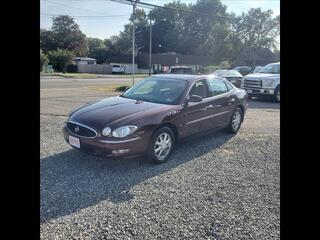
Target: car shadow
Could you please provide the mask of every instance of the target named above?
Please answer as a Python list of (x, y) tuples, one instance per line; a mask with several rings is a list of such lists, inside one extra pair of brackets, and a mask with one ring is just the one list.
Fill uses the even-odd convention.
[(92, 156), (73, 149), (40, 159), (40, 222), (44, 223), (52, 219), (68, 215), (85, 208), (98, 204), (102, 201), (109, 201), (114, 204), (129, 201), (135, 197), (130, 191), (132, 187), (153, 177), (157, 176), (178, 166), (193, 160), (222, 145), (234, 136), (220, 131), (210, 133), (205, 136), (199, 135), (177, 145), (169, 160), (165, 163), (161, 164), (155, 164), (148, 162), (142, 157), (130, 159), (109, 159)]
[(248, 108), (255, 109), (280, 109), (280, 104), (273, 101), (272, 99), (264, 97), (260, 97), (262, 98), (254, 98), (249, 100), (248, 103)]

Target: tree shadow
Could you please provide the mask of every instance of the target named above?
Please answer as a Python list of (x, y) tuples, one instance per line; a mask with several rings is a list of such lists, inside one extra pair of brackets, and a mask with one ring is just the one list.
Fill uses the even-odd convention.
[(97, 204), (102, 201), (109, 201), (115, 204), (128, 201), (135, 197), (129, 192), (133, 186), (153, 177), (161, 174), (187, 162), (191, 161), (224, 144), (233, 136), (220, 131), (210, 133), (205, 136), (199, 135), (177, 145), (168, 162), (161, 164), (155, 164), (147, 162), (143, 157), (128, 159), (111, 159), (101, 158), (85, 154), (73, 149), (40, 159), (40, 222), (44, 223), (52, 219), (68, 215), (80, 210)]

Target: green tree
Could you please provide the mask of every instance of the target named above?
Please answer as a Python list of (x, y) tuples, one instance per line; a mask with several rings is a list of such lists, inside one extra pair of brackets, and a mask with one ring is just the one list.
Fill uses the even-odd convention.
[(271, 48), (276, 42), (276, 38), (280, 33), (280, 16), (272, 17), (273, 11), (271, 10), (262, 11), (261, 8), (252, 8), (247, 13), (243, 13), (237, 20), (235, 26), (235, 32), (238, 37), (249, 50), (253, 64), (254, 66), (256, 59), (257, 51), (262, 48)]
[(89, 54), (91, 50), (101, 48), (105, 48), (105, 45), (103, 40), (96, 38), (89, 38), (91, 37), (87, 38), (88, 48), (89, 52)]
[(59, 72), (66, 72), (66, 67), (67, 65), (72, 63), (72, 59), (74, 58), (74, 53), (70, 51), (61, 49), (57, 49), (59, 50), (54, 50), (49, 52), (48, 55), (49, 59), (49, 63), (52, 64), (54, 69)]
[(66, 15), (60, 15), (62, 16), (53, 17), (53, 24), (51, 30), (40, 30), (40, 45), (42, 49), (46, 52), (59, 49), (57, 48), (64, 49), (69, 51), (73, 51), (76, 55), (81, 56), (86, 56), (88, 52), (88, 44), (85, 35), (81, 31), (78, 24), (76, 24), (74, 20), (70, 16)]
[(55, 34), (51, 31), (44, 29), (40, 29), (40, 48), (42, 49), (44, 53), (48, 53), (50, 51), (55, 50), (58, 48), (58, 44), (55, 38)]
[(88, 46), (88, 56), (96, 59), (98, 64), (104, 63), (106, 59), (108, 54), (108, 50), (105, 45), (103, 40), (96, 38), (87, 38)]
[(46, 54), (45, 55), (41, 49), (40, 50), (40, 71), (42, 71), (43, 66), (46, 64), (48, 64), (49, 60)]

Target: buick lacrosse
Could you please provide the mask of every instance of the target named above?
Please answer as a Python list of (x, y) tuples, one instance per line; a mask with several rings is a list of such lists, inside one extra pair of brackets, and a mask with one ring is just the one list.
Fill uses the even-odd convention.
[(225, 129), (232, 133), (236, 133), (240, 127), (247, 109), (247, 95), (245, 91), (237, 88), (224, 79), (214, 75), (204, 75), (162, 74), (149, 77), (137, 83), (119, 96), (106, 98), (101, 100), (89, 103), (72, 111), (64, 125), (63, 130), (64, 138), (72, 147), (89, 153), (106, 157), (124, 157), (144, 154), (150, 159), (157, 163), (165, 162), (169, 157), (176, 143), (180, 140), (197, 133), (213, 129)]

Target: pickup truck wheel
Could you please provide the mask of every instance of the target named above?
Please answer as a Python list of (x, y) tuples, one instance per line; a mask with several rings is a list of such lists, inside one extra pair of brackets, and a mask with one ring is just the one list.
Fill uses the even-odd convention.
[(242, 110), (240, 108), (236, 108), (234, 112), (226, 129), (229, 133), (233, 133), (236, 134), (240, 128), (242, 122), (243, 116)]
[(274, 94), (273, 98), (275, 102), (279, 103), (280, 101), (280, 87), (281, 86), (277, 87), (274, 93)]

